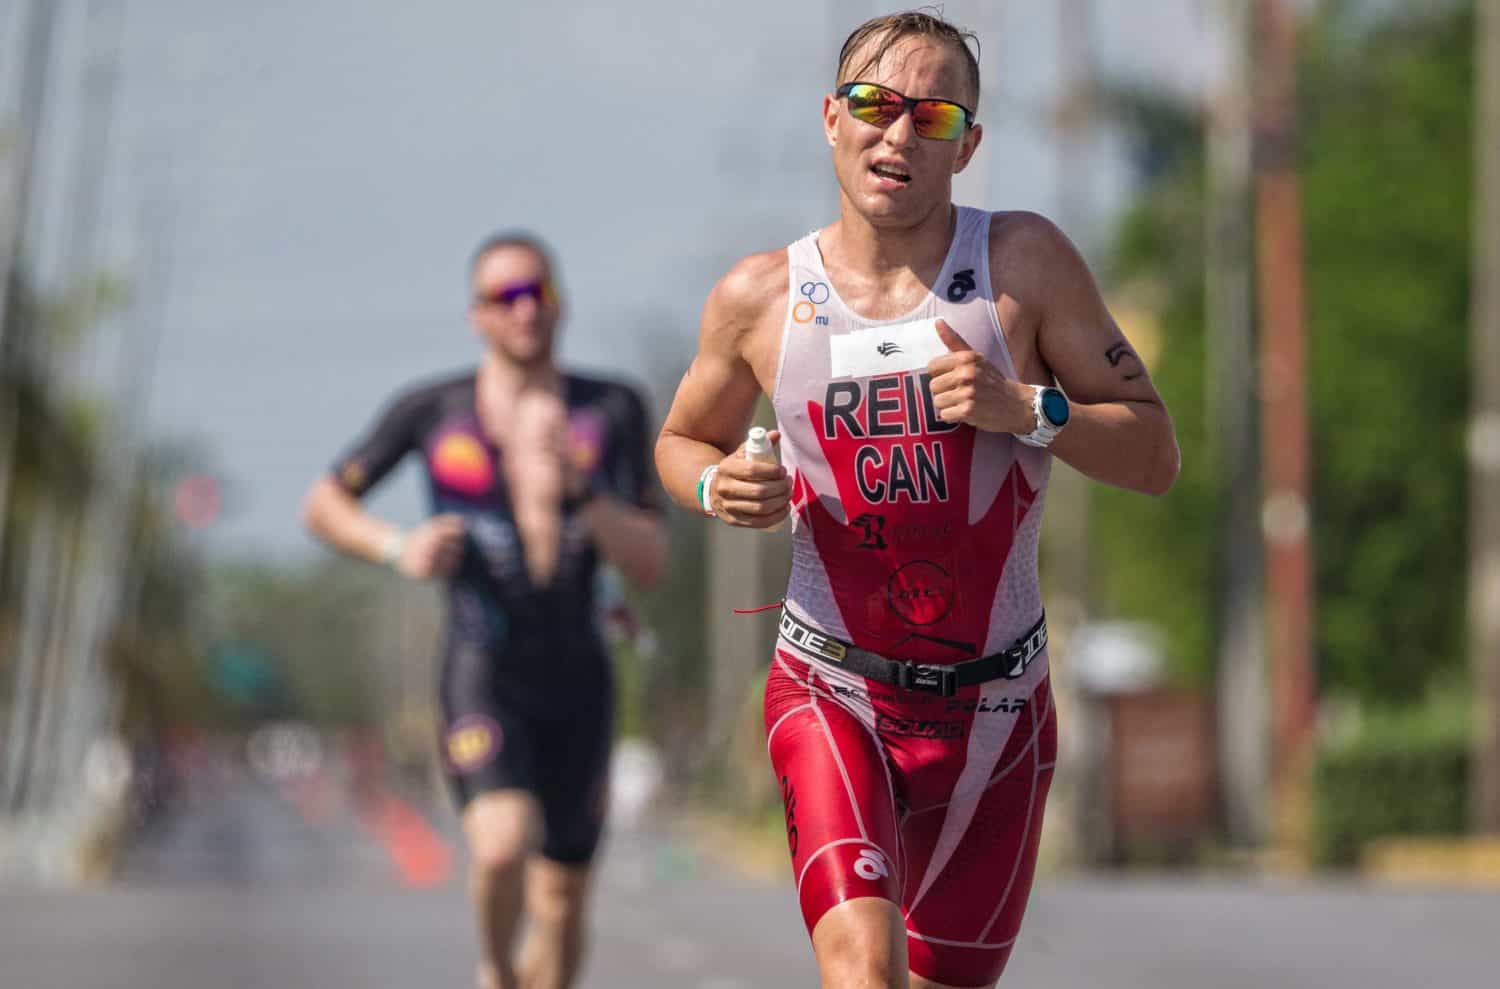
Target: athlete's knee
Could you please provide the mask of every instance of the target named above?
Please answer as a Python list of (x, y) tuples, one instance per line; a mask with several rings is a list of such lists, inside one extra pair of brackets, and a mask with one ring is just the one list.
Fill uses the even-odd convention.
[(469, 849), (472, 874), (477, 881), (520, 881), (524, 874), (526, 863), (537, 842), (534, 802), (523, 794), (484, 794), (469, 805), (464, 814), (464, 828)]
[(875, 989), (907, 989), (908, 979), (904, 924), (898, 907), (890, 901), (872, 898), (863, 898), (845, 902), (830, 910), (819, 920), (813, 932), (813, 942), (824, 989), (851, 989), (857, 987)]
[(567, 866), (540, 860), (534, 864), (528, 877), (527, 912), (534, 920), (568, 930), (580, 929), (584, 918), (589, 885), (586, 867)]

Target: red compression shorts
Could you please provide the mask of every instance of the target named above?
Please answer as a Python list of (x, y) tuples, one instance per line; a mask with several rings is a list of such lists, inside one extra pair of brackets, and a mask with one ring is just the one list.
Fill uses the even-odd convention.
[(1044, 806), (1056, 756), (1056, 717), (1044, 664), (1039, 681), (1028, 677), (1024, 691), (1016, 681), (999, 680), (962, 689), (953, 697), (911, 692), (870, 681), (778, 648), (766, 683), (765, 710), (769, 752), (786, 808), (788, 839), (801, 908), (810, 933), (827, 910), (848, 899), (874, 896), (899, 904), (906, 918), (910, 970), (925, 978), (954, 986), (991, 986), (1009, 959), (1032, 883)]

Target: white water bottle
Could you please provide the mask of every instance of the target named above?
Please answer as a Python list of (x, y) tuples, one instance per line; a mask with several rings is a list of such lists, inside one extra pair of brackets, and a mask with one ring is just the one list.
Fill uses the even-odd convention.
[[(750, 429), (745, 444), (745, 459), (752, 461), (774, 464), (779, 463), (774, 447), (769, 438), (768, 432), (764, 427), (756, 426)], [(776, 531), (783, 527), (784, 519), (771, 526), (766, 527), (767, 531)]]

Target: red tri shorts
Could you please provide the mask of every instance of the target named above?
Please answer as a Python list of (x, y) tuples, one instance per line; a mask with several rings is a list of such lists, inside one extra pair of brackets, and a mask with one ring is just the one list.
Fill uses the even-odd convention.
[(990, 986), (1001, 976), (1015, 942), (1032, 883), (1044, 807), (1056, 757), (1056, 717), (1043, 656), (1022, 680), (998, 680), (965, 688), (952, 697), (904, 691), (804, 658), (785, 647), (778, 649), (767, 678), (765, 709), (769, 753), (786, 809), (788, 843), (805, 924), (810, 933), (827, 910), (848, 899), (872, 896), (898, 903), (906, 917), (910, 969), (926, 979), (957, 986)]

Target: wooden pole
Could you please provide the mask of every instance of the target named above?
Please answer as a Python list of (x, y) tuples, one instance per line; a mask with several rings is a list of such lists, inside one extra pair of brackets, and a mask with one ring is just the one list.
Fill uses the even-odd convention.
[(1296, 97), (1297, 24), (1295, 12), (1282, 0), (1256, 0), (1256, 131), (1254, 141), (1257, 265), (1261, 326), (1262, 524), (1267, 583), (1268, 631), (1273, 737), (1272, 766), (1273, 836), (1280, 848), (1296, 854), (1306, 850), (1311, 814), (1311, 778), (1316, 698), (1314, 569), (1310, 527), (1310, 442), (1308, 426), (1303, 249), (1297, 152)]

